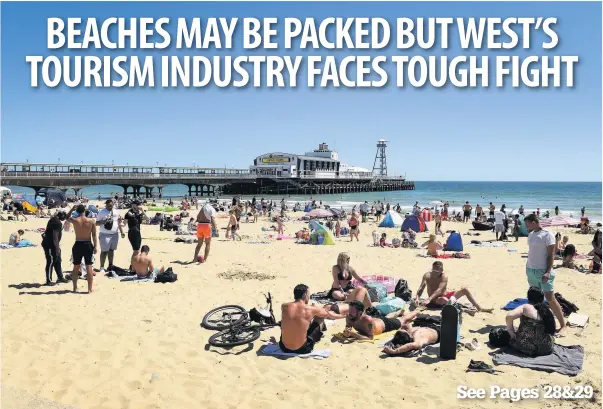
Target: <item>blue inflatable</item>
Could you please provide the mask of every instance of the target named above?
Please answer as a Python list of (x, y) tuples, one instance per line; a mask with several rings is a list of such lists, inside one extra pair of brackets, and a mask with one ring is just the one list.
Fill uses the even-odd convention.
[(459, 252), (463, 251), (463, 246), (461, 234), (454, 232), (449, 237), (447, 241), (445, 246), (444, 251), (452, 251)]

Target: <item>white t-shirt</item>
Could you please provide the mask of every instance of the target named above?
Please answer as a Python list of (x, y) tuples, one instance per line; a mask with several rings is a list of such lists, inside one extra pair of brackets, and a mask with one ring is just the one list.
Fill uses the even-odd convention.
[(553, 234), (549, 230), (531, 231), (528, 237), (528, 244), (529, 248), (528, 255), (527, 267), (534, 269), (547, 269), (547, 259), (548, 255), (547, 246), (554, 246), (556, 242)]
[[(120, 217), (119, 213), (115, 210), (110, 212), (105, 208), (100, 210), (97, 216), (97, 221), (104, 221), (100, 226), (99, 231), (101, 234), (117, 234), (118, 230)], [(107, 230), (104, 226), (104, 222), (109, 220), (111, 217), (112, 212), (113, 225), (111, 230)]]
[(210, 222), (212, 217), (216, 217), (217, 213), (216, 211), (211, 204), (207, 203), (202, 207), (202, 209), (203, 213), (207, 220), (207, 222)]
[(498, 211), (494, 213), (495, 224), (498, 225), (503, 225), (506, 217), (505, 213), (501, 212), (502, 211)]
[(375, 210), (378, 211), (382, 211), (383, 209), (383, 205), (381, 203), (377, 203), (375, 206)]
[(359, 208), (361, 212), (365, 212), (368, 213), (369, 209), (369, 205), (365, 203), (364, 203), (360, 205)]

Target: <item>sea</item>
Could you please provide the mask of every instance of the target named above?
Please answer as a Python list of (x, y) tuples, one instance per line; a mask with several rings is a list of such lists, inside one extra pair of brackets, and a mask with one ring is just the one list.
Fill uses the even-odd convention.
[[(602, 182), (477, 182), (465, 181), (451, 182), (420, 181), (415, 183), (416, 189), (411, 191), (365, 192), (327, 195), (313, 195), (265, 196), (264, 199), (279, 201), (284, 198), (290, 206), (297, 202), (303, 204), (312, 199), (335, 208), (351, 209), (355, 205), (367, 201), (371, 204), (379, 200), (392, 206), (399, 204), (404, 211), (410, 211), (417, 201), (421, 207), (431, 207), (430, 202), (435, 201), (448, 202), (452, 210), (458, 210), (467, 201), (474, 207), (479, 204), (486, 209), (491, 201), (499, 208), (504, 203), (508, 210), (519, 208), (522, 204), (527, 214), (539, 208), (542, 213), (548, 211), (554, 216), (554, 207), (558, 206), (562, 215), (580, 217), (580, 208), (585, 207), (587, 216), (593, 221), (602, 222)], [(95, 186), (82, 189), (82, 194), (94, 200), (100, 194), (103, 199), (124, 193), (121, 188), (114, 186)], [(172, 185), (164, 187), (163, 198), (180, 198), (187, 194), (187, 188), (183, 185)], [(33, 194), (33, 189), (7, 186), (16, 194)]]

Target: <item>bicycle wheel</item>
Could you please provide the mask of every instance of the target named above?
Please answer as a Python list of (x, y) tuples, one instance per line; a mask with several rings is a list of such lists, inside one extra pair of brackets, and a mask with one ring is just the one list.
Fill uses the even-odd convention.
[(257, 327), (233, 327), (212, 335), (209, 339), (209, 344), (215, 347), (231, 347), (243, 345), (254, 341), (258, 339), (260, 335), (260, 329)]
[(222, 330), (229, 327), (241, 325), (248, 320), (248, 313), (243, 307), (236, 305), (226, 305), (211, 310), (204, 316), (201, 324), (204, 328), (212, 330)]

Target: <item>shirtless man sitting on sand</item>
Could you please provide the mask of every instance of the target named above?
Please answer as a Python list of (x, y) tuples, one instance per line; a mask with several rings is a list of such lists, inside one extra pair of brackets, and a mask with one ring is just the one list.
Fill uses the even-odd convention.
[[(415, 304), (433, 307), (443, 306), (447, 304), (450, 298), (454, 296), (457, 300), (465, 296), (478, 311), (490, 313), (494, 310), (490, 308), (482, 308), (476, 301), (468, 289), (464, 286), (461, 290), (455, 291), (447, 291), (448, 278), (444, 273), (443, 263), (440, 261), (435, 261), (432, 266), (432, 271), (426, 273), (423, 277), (415, 298)], [(426, 286), (429, 298), (419, 304), (419, 298)]]
[(159, 270), (155, 271), (152, 261), (152, 259), (149, 255), (150, 249), (148, 245), (143, 245), (139, 253), (131, 257), (131, 268), (133, 272), (135, 272), (138, 278), (149, 278), (154, 272), (159, 273), (164, 271), (163, 267)]
[[(375, 318), (365, 314), (365, 305), (360, 301), (355, 300), (349, 303), (349, 311), (346, 320), (346, 328), (342, 334), (349, 338), (354, 338), (360, 340), (371, 340), (376, 335), (400, 329), (406, 323), (407, 317), (379, 318)], [(352, 332), (353, 327), (357, 332)], [(402, 310), (398, 312), (401, 314)]]
[(440, 330), (436, 326), (430, 327), (418, 327), (414, 328), (412, 325), (412, 321), (416, 318), (419, 313), (416, 311), (405, 316), (405, 323), (402, 329), (396, 332), (392, 341), (393, 347), (386, 346), (383, 350), (384, 353), (393, 356), (403, 354), (410, 351), (419, 350), (428, 345), (437, 344), (440, 340)]
[(333, 318), (332, 313), (322, 306), (318, 306), (308, 305), (310, 297), (309, 291), (307, 286), (303, 284), (299, 284), (294, 289), (294, 302), (290, 302), (282, 304), (281, 338), (279, 342), (279, 347), (283, 352), (301, 354), (307, 354), (312, 352), (315, 343), (321, 339), (326, 328), (324, 324), (324, 318)]
[[(86, 210), (85, 206), (80, 204), (76, 207), (72, 207), (66, 217), (71, 221), (75, 234), (75, 242), (72, 249), (73, 264), (78, 271), (74, 271), (72, 275), (73, 288), (73, 292), (77, 292), (77, 282), (81, 265), (82, 259), (84, 259), (87, 273), (88, 289), (88, 293), (92, 292), (94, 272), (93, 271), (93, 254), (97, 253), (98, 244), (96, 230), (96, 219), (85, 217)], [(71, 217), (75, 209), (79, 215), (74, 218)]]

